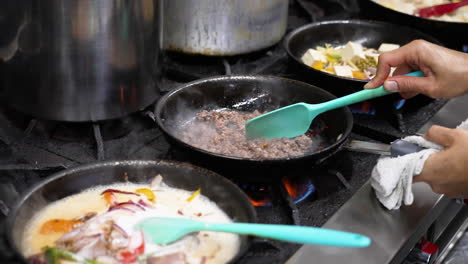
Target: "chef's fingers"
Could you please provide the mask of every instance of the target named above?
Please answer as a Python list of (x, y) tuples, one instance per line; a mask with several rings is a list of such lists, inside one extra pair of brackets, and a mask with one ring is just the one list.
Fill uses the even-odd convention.
[(399, 94), (405, 99), (408, 99), (413, 97), (417, 95), (419, 93), (409, 92), (404, 92)]
[[(402, 65), (398, 67), (397, 67), (393, 74), (393, 76), (403, 75), (408, 73), (414, 71), (409, 65)], [(408, 99), (413, 97), (418, 94), (417, 93), (411, 92), (400, 92), (401, 96), (405, 99)]]
[(391, 70), (391, 66), (386, 64), (382, 64), (382, 66), (379, 61), (379, 67), (378, 65), (376, 76), (363, 87), (366, 89), (370, 89), (375, 88), (383, 84), (385, 80), (389, 75)]
[(418, 182), (425, 182), (430, 185), (434, 192), (440, 193), (445, 191), (440, 189), (440, 177), (444, 177), (444, 170), (446, 170), (445, 164), (447, 164), (448, 155), (450, 155), (445, 151), (439, 151), (441, 152), (434, 153), (429, 156), (424, 163), (424, 166), (420, 174), (414, 177), (413, 178), (413, 183)]
[(433, 142), (448, 148), (450, 146), (454, 143), (456, 137), (456, 133), (455, 129), (452, 129), (440, 126), (434, 125), (428, 131), (425, 136), (426, 139)]
[(413, 183), (420, 182), (425, 182), (429, 184), (433, 192), (440, 194), (444, 194), (450, 197), (459, 197), (466, 193), (466, 186), (463, 184), (454, 184), (453, 179), (449, 180), (446, 179), (452, 176), (446, 175), (451, 173), (446, 170), (451, 170), (447, 166), (447, 162), (450, 158), (451, 154), (446, 151), (440, 151), (442, 152), (435, 153), (429, 156), (427, 160), (425, 161), (423, 169), (420, 175), (415, 176), (413, 179)]
[(402, 75), (409, 73), (413, 71), (414, 71), (414, 69), (408, 65), (404, 64), (406, 65), (401, 65), (396, 68), (393, 74), (393, 76)]
[(431, 78), (425, 77), (400, 76), (395, 76), (388, 79), (384, 82), (384, 88), (389, 91), (398, 92), (405, 94), (406, 93), (420, 93), (424, 94), (429, 95), (433, 89), (434, 82)]
[(391, 67), (395, 67), (404, 69), (406, 72), (409, 68), (412, 71), (420, 69), (421, 67), (420, 53), (422, 52), (423, 47), (427, 46), (426, 42), (422, 40), (416, 40), (398, 49), (383, 53), (379, 57), (379, 59), (376, 76), (368, 83), (363, 88), (375, 88), (383, 84), (389, 75)]
[(379, 56), (379, 60), (377, 68), (376, 76), (368, 83), (363, 88), (374, 88), (382, 85), (389, 75), (392, 67), (406, 67), (410, 68), (412, 64), (408, 62), (414, 61), (412, 57), (414, 55), (412, 51), (413, 48), (409, 45), (407, 45), (395, 50), (383, 53)]
[(434, 169), (433, 167), (436, 165), (437, 159), (436, 155), (441, 153), (434, 153), (428, 157), (424, 163), (424, 166), (422, 171), (421, 174), (417, 175), (413, 177), (413, 183), (420, 182), (427, 182), (427, 179), (430, 178), (430, 174), (432, 173)]
[(421, 178), (425, 175), (421, 174), (419, 175), (417, 175), (413, 177), (413, 183), (422, 182), (423, 182), (423, 178)]

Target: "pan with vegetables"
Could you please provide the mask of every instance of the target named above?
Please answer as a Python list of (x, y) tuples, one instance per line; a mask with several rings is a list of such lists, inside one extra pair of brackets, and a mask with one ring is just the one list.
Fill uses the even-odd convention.
[(20, 200), (8, 219), (8, 240), (20, 259), (26, 262), (51, 264), (64, 263), (185, 263), (227, 263), (242, 255), (248, 245), (248, 238), (241, 235), (204, 231), (191, 234), (171, 244), (161, 245), (148, 241), (140, 230), (134, 228), (142, 217), (173, 217), (220, 223), (241, 222), (252, 223), (256, 221), (255, 211), (245, 194), (235, 185), (217, 174), (189, 164), (165, 161), (121, 161), (86, 165), (57, 173), (34, 187)]
[[(337, 20), (335, 21), (327, 21), (308, 24), (293, 31), (286, 36), (284, 43), (285, 48), (290, 57), (294, 69), (301, 73), (306, 81), (323, 88), (338, 96), (346, 95), (363, 89), (365, 83), (374, 77), (379, 55), (384, 52), (390, 51), (417, 39), (424, 39), (434, 43), (439, 43), (435, 38), (410, 28), (376, 21), (352, 20)], [(376, 100), (395, 100), (394, 96)]]
[(375, 77), (377, 66), (378, 58), (381, 53), (397, 49), (401, 46), (397, 44), (385, 43), (380, 44), (379, 49), (368, 48), (358, 43), (350, 41), (343, 46), (333, 46), (330, 44), (325, 44), (325, 46), (317, 46), (315, 49), (313, 48), (308, 49), (301, 58), (302, 62), (316, 70), (319, 70), (328, 73), (335, 74), (336, 76), (360, 80), (370, 81), (371, 79)]

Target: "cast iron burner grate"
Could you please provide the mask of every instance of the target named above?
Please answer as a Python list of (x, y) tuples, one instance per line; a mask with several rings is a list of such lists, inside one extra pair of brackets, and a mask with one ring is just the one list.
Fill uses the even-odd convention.
[(0, 110), (11, 124), (24, 131), (26, 135), (33, 133), (49, 137), (68, 142), (85, 141), (92, 139), (93, 135), (93, 126), (96, 125), (99, 127), (103, 140), (109, 140), (123, 137), (130, 133), (134, 128), (133, 124), (138, 123), (137, 121), (139, 113), (133, 114), (116, 119), (93, 122), (72, 122), (47, 120), (33, 117), (27, 115), (8, 107), (5, 107)]
[(33, 137), (48, 138), (65, 142), (83, 142), (95, 144), (97, 160), (105, 160), (104, 141), (118, 139), (127, 136), (133, 130), (141, 126), (141, 119), (145, 112), (132, 114), (119, 119), (107, 120), (95, 122), (69, 122), (45, 120), (27, 116), (10, 108), (4, 108), (3, 111), (8, 122), (19, 130), (23, 131), (24, 137), (35, 136)]
[(91, 123), (76, 123), (48, 121), (33, 119), (20, 115), (21, 118), (11, 119), (11, 115), (18, 117), (18, 113), (13, 113), (4, 107), (0, 109), (0, 135), (0, 169), (13, 169), (17, 168), (44, 169), (56, 167), (68, 168), (81, 164), (103, 160), (122, 159), (137, 159), (146, 156), (153, 158), (163, 158), (167, 153), (169, 145), (162, 137), (161, 131), (155, 127), (153, 105), (147, 110), (136, 113), (119, 120)]
[(356, 0), (330, 0), (326, 1), (320, 0), (295, 0), (298, 4), (308, 15), (313, 22), (323, 20), (346, 19), (352, 18), (358, 14), (359, 8)]
[(230, 57), (217, 57), (197, 56), (180, 54), (171, 52), (167, 52), (164, 61), (164, 71), (167, 78), (166, 83), (167, 85), (163, 88), (165, 92), (172, 90), (179, 84), (188, 82), (203, 78), (220, 75), (247, 74), (251, 75), (256, 74), (266, 74), (271, 75), (284, 76), (287, 69), (287, 55), (281, 44), (278, 44), (266, 49), (249, 54)]

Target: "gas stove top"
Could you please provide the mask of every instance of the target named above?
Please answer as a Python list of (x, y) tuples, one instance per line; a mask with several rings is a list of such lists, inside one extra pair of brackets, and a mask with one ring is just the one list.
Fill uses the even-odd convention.
[[(146, 109), (118, 121), (74, 124), (48, 121), (22, 115), (4, 106), (0, 107), (0, 224), (4, 221), (10, 207), (25, 189), (55, 172), (83, 164), (105, 160), (138, 159), (172, 159), (189, 162), (191, 158), (179, 152), (168, 143), (154, 121), (154, 104)], [(242, 181), (222, 170), (218, 172), (232, 179), (250, 196), (259, 216), (259, 222), (265, 223), (322, 226), (367, 182), (378, 155), (359, 153), (343, 150), (319, 167), (304, 167), (273, 172), (277, 177), (268, 181)], [(225, 58), (186, 57), (178, 54), (166, 54), (165, 59), (165, 74), (162, 93), (172, 90), (179, 85), (196, 79), (225, 74), (264, 74), (281, 76), (301, 80), (300, 76), (288, 69), (288, 57), (279, 44), (265, 50), (247, 55)], [(402, 108), (380, 113), (358, 106), (353, 107), (355, 122), (351, 138), (356, 139), (389, 143), (397, 138), (414, 133), (422, 126), (445, 104), (447, 100), (434, 100), (423, 97), (418, 97), (406, 102)], [(290, 3), (289, 31), (311, 21), (358, 17), (355, 1), (340, 1), (336, 0), (318, 1), (297, 0)], [(238, 263), (283, 263), (299, 249), (299, 245), (255, 239), (247, 253), (240, 259)], [(0, 257), (7, 261), (12, 253), (0, 242)]]

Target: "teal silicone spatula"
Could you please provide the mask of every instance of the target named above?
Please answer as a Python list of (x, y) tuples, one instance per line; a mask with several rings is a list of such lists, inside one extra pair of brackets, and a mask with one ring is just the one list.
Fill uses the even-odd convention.
[(333, 246), (342, 247), (366, 247), (370, 245), (371, 241), (368, 237), (358, 234), (322, 228), (301, 226), (277, 225), (242, 223), (210, 223), (181, 218), (174, 218), (155, 217), (142, 220), (135, 228), (142, 230), (146, 238), (157, 244), (169, 244), (177, 240), (190, 233), (201, 231), (215, 231), (257, 236), (290, 242)]
[[(393, 93), (387, 91), (381, 86), (375, 89), (367, 89), (339, 98), (327, 102), (316, 104), (298, 103), (281, 108), (267, 113), (247, 121), (246, 126), (246, 135), (247, 139), (262, 138), (268, 139), (285, 137), (290, 138), (304, 134), (309, 128), (314, 118), (321, 113), (356, 103), (390, 94)], [(425, 75), (420, 71), (405, 74), (408, 76), (422, 77)]]

